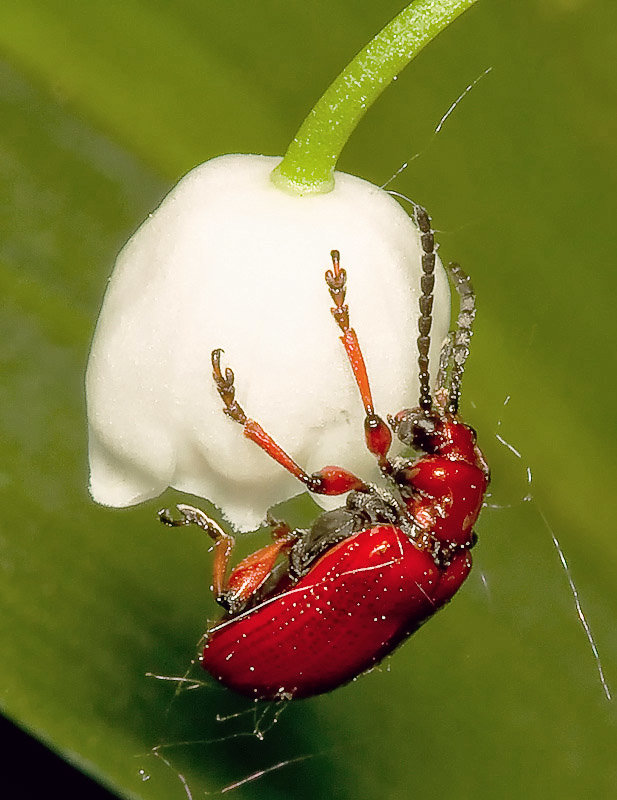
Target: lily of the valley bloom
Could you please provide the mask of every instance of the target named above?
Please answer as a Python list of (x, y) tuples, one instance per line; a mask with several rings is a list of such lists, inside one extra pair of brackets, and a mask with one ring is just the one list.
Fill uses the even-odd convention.
[[(249, 417), (255, 418), (308, 473), (333, 463), (369, 480), (378, 480), (375, 461), (364, 445), (362, 403), (333, 318), (324, 273), (331, 266), (330, 251), (338, 248), (347, 276), (347, 303), (366, 361), (377, 412), (383, 416), (416, 405), (418, 396), (416, 339), (421, 269), (420, 233), (402, 206), (385, 191), (352, 175), (336, 173), (333, 191), (311, 195), (291, 194), (277, 187), (269, 177), (279, 158), (250, 155), (230, 155), (213, 159), (187, 174), (121, 251), (108, 287), (95, 334), (87, 374), (91, 492), (95, 500), (109, 506), (129, 506), (157, 496), (169, 486), (210, 500), (238, 531), (255, 530), (271, 506), (304, 491), (303, 486), (243, 435), (241, 427), (226, 416), (212, 378), (211, 350), (223, 348), (222, 365), (234, 369), (237, 398)], [(431, 360), (435, 364), (449, 324), (449, 292), (444, 270), (437, 264)], [(322, 505), (341, 504), (340, 498), (314, 498)]]

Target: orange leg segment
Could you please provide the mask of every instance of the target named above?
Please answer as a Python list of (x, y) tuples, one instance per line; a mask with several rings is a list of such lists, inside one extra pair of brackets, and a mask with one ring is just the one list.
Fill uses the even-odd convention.
[(168, 508), (159, 511), (159, 518), (164, 524), (174, 527), (195, 524), (207, 532), (214, 542), (215, 552), (213, 564), (213, 592), (216, 600), (233, 613), (237, 613), (263, 584), (270, 575), (278, 557), (289, 550), (297, 539), (297, 534), (292, 531), (284, 523), (276, 523), (272, 533), (274, 541), (270, 544), (251, 554), (244, 559), (227, 575), (231, 555), (235, 542), (234, 538), (223, 530), (216, 522), (199, 509), (186, 504), (177, 504), (180, 518), (173, 518)]
[(218, 391), (225, 406), (224, 410), (227, 415), (243, 426), (244, 435), (256, 444), (272, 458), (306, 486), (311, 492), (327, 495), (339, 495), (352, 490), (364, 490), (365, 484), (351, 472), (336, 466), (328, 466), (310, 475), (292, 459), (255, 420), (249, 418), (235, 399), (234, 373), (230, 368), (226, 368), (223, 375), (220, 363), (221, 349), (216, 349), (212, 353), (213, 377)]
[(392, 468), (387, 456), (392, 440), (392, 434), (387, 424), (374, 411), (371, 389), (365, 363), (355, 330), (350, 327), (349, 309), (345, 302), (347, 272), (340, 265), (340, 252), (334, 249), (331, 253), (333, 269), (326, 271), (325, 277), (334, 305), (331, 312), (342, 333), (341, 339), (349, 360), (361, 397), (365, 411), (365, 438), (368, 450), (377, 458), (380, 468), (388, 474)]

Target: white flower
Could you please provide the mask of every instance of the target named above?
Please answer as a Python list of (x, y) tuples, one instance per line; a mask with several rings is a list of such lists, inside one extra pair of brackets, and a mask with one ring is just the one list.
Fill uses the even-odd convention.
[[(338, 249), (347, 275), (347, 304), (365, 357), (377, 412), (383, 416), (417, 404), (418, 392), (416, 345), (421, 252), (417, 227), (399, 204), (386, 192), (356, 177), (337, 172), (335, 189), (327, 194), (300, 196), (288, 194), (272, 184), (269, 174), (279, 159), (249, 154), (218, 157), (194, 169), (180, 182), (122, 249), (110, 280), (94, 338), (87, 373), (91, 494), (96, 501), (111, 506), (127, 506), (155, 497), (168, 486), (209, 499), (239, 531), (257, 528), (270, 506), (305, 490), (303, 486), (243, 435), (241, 426), (227, 417), (212, 379), (211, 350), (223, 348), (222, 365), (234, 369), (237, 400), (308, 473), (330, 464), (342, 466), (366, 480), (375, 480), (379, 471), (364, 444), (362, 404), (330, 308), (332, 304), (324, 278), (332, 249)], [(449, 323), (449, 292), (443, 268), (437, 264), (432, 356), (434, 365)]]

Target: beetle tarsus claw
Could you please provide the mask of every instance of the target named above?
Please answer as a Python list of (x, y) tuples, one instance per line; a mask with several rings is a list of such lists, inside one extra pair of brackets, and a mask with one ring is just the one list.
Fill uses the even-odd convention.
[(186, 524), (186, 520), (184, 517), (180, 520), (174, 519), (171, 514), (170, 509), (166, 508), (158, 510), (157, 515), (161, 523), (167, 526), (174, 527), (180, 526)]

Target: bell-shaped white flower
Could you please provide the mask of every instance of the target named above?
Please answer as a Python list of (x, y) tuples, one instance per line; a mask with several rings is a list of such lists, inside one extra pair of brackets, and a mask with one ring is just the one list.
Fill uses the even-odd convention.
[[(90, 437), (91, 493), (96, 501), (111, 506), (127, 506), (152, 498), (169, 486), (209, 499), (239, 531), (257, 528), (269, 507), (304, 490), (301, 484), (242, 434), (242, 427), (226, 416), (212, 377), (211, 350), (223, 348), (222, 365), (234, 369), (237, 401), (308, 473), (335, 463), (370, 481), (378, 478), (375, 460), (364, 445), (362, 403), (330, 309), (332, 303), (323, 275), (331, 266), (330, 251), (338, 248), (347, 276), (347, 304), (365, 358), (377, 412), (383, 416), (417, 404), (418, 391), (416, 339), (421, 269), (420, 235), (412, 219), (388, 193), (356, 177), (336, 172), (333, 192), (304, 196), (285, 193), (271, 182), (270, 174), (278, 158), (233, 154), (214, 159), (188, 173), (133, 236), (118, 257), (99, 318), (87, 372), (87, 394)], [(449, 324), (449, 292), (445, 272), (437, 263), (431, 358), (434, 366)]]

